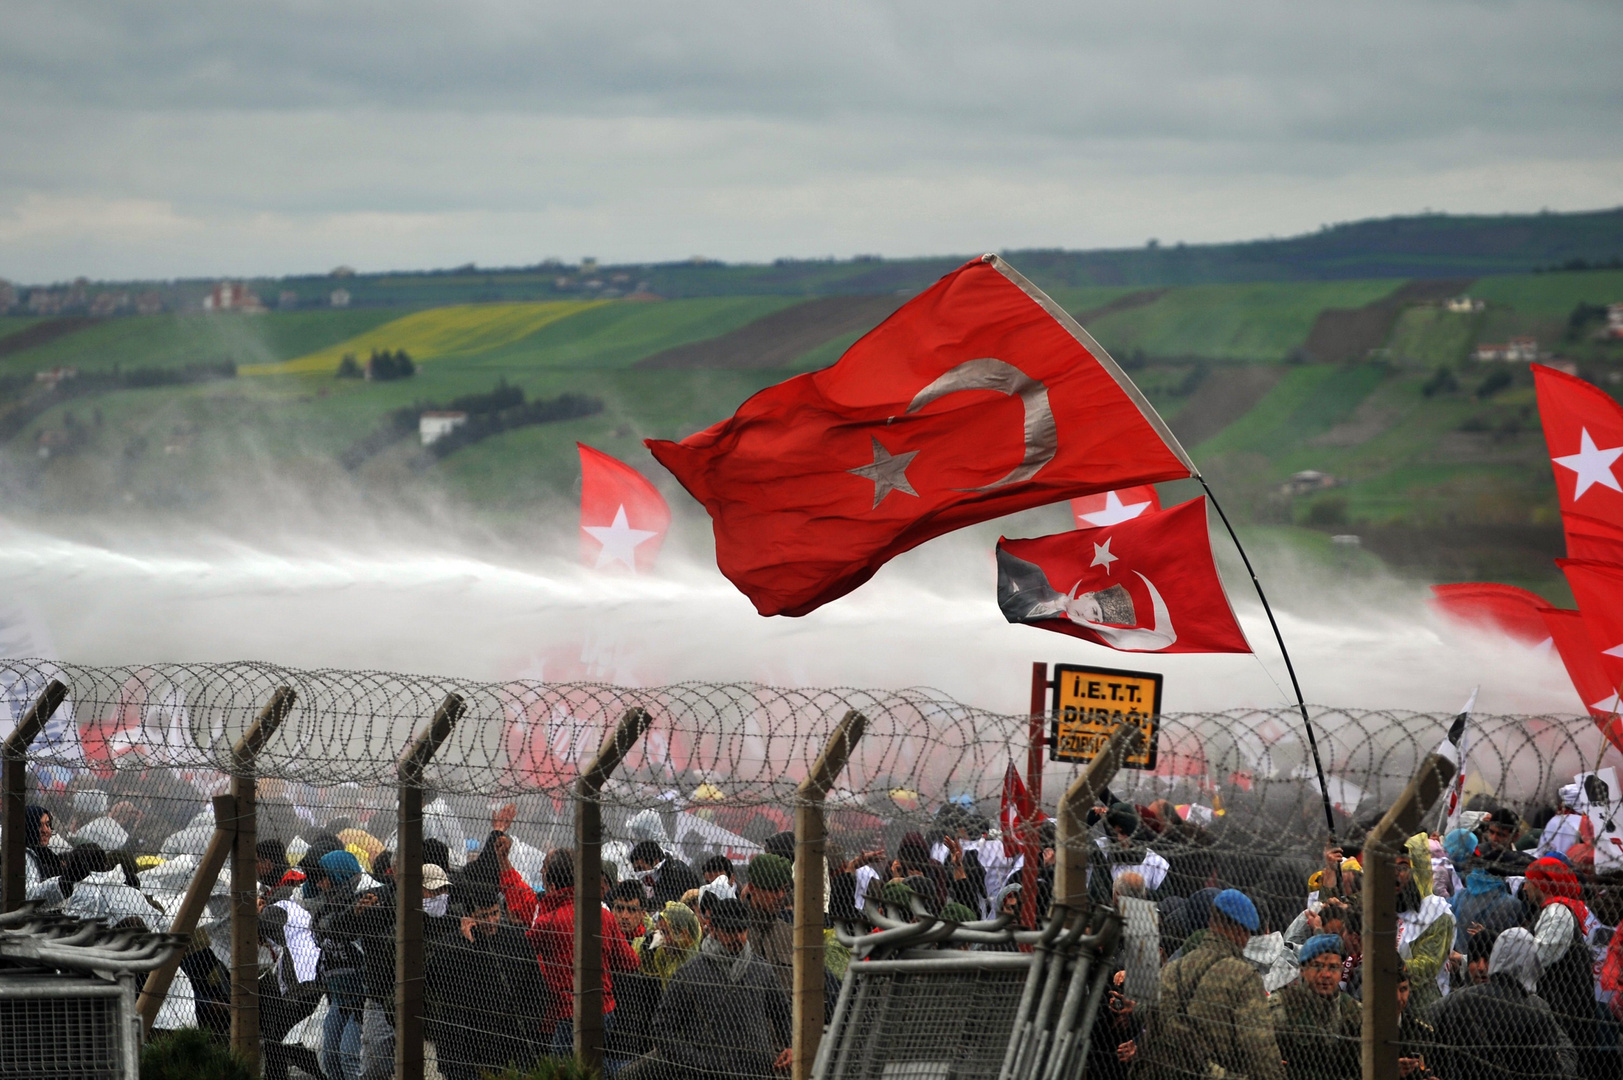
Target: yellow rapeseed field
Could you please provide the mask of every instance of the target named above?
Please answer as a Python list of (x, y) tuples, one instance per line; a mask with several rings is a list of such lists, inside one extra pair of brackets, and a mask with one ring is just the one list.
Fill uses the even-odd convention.
[(455, 305), (419, 311), (381, 325), (345, 341), (292, 360), (240, 366), (239, 375), (309, 374), (332, 375), (344, 354), (352, 354), (363, 364), (373, 350), (405, 350), (417, 363), (445, 356), (477, 353), (511, 344), (554, 322), (602, 304), (607, 301), (558, 301), (550, 302)]

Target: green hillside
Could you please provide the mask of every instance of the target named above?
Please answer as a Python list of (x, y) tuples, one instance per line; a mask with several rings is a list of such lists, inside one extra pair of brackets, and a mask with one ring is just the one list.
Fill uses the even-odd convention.
[[(842, 328), (817, 342), (818, 319), (787, 315), (806, 300), (782, 295), (743, 294), (675, 300), (622, 299), (198, 314), (59, 320), (0, 316), (0, 481), (12, 513), (210, 513), (268, 478), (379, 499), (429, 493), (494, 522), (531, 520), (577, 483), (574, 441), (587, 442), (650, 472), (687, 518), (698, 513), (646, 454), (643, 437), (682, 437), (726, 417), (749, 395), (790, 375), (832, 363), (859, 334)], [(1054, 293), (1119, 358), (1185, 442), (1233, 515), (1251, 524), (1358, 533), (1368, 550), (1393, 564), (1443, 578), (1491, 575), (1548, 586), (1560, 547), (1551, 480), (1525, 366), (1480, 363), (1469, 358), (1476, 344), (1524, 334), (1604, 388), (1623, 391), (1623, 345), (1596, 339), (1598, 305), (1623, 299), (1623, 272), (1603, 270), (1493, 276), (1421, 287), (1400, 277), (1159, 287), (1073, 285)], [(493, 433), (441, 456), (420, 447), (415, 415), (498, 389), (531, 404), (504, 407)], [(413, 376), (386, 381), (335, 377), (342, 354), (364, 362), (373, 350), (415, 352)], [(1483, 302), (1480, 310), (1448, 311), (1437, 301), (1456, 285)], [(1290, 490), (1291, 476), (1308, 469), (1329, 475), (1323, 488)], [(54, 386), (35, 375), (77, 369)], [(799, 327), (775, 348), (772, 327)], [(547, 420), (561, 394), (569, 417)], [(754, 348), (773, 365), (750, 366)]]

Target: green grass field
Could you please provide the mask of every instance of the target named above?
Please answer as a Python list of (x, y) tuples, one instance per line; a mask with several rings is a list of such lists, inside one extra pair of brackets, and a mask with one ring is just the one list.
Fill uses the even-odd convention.
[(1319, 313), (1326, 308), (1360, 307), (1391, 293), (1401, 282), (1388, 280), (1323, 283), (1273, 283), (1238, 285), (1203, 285), (1171, 290), (1153, 304), (1105, 316), (1087, 327), (1104, 346), (1119, 357), (1138, 352), (1154, 357), (1175, 358), (1192, 356), (1226, 361), (1279, 362), (1304, 343)]
[(282, 362), (343, 341), (399, 317), (401, 313), (375, 309), (249, 314), (228, 313), (114, 318), (75, 332), (35, 348), (0, 358), (0, 372), (39, 370), (70, 365), (87, 371), (126, 367), (177, 367), (230, 360), (240, 365)]

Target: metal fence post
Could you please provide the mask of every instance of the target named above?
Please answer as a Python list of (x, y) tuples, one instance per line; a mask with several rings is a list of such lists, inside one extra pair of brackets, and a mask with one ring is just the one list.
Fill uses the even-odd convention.
[(798, 789), (795, 810), (795, 838), (792, 977), (792, 1080), (810, 1080), (824, 1027), (824, 874), (826, 830), (823, 810), (825, 799), (865, 730), (866, 718), (854, 710), (846, 712)]
[(574, 1052), (580, 1063), (592, 1070), (603, 1069), (603, 1018), (601, 912), (601, 790), (613, 772), (653, 720), (642, 708), (632, 708), (625, 713), (620, 723), (576, 781), (576, 821), (574, 921)]
[(1118, 724), (1087, 768), (1072, 782), (1057, 808), (1054, 904), (1079, 909), (1087, 903), (1088, 828), (1087, 814), (1118, 771), (1126, 757), (1143, 739), (1144, 733), (1136, 723), (1123, 722)]
[[(231, 853), (234, 840), (236, 801), (231, 795), (220, 795), (211, 800), (216, 827), (170, 927), (170, 933), (187, 936), (192, 934), (204, 910), (220, 871)], [(149, 1034), (187, 950), (182, 949), (147, 976), (136, 1006), (144, 1029)]]
[(231, 1043), (234, 1050), (257, 1074), (260, 1054), (260, 1030), (258, 996), (259, 958), (256, 801), (256, 756), (292, 709), (296, 696), (288, 686), (279, 687), (232, 750), (231, 796), (233, 803), (233, 838), (231, 860)]
[(1363, 1080), (1387, 1080), (1398, 1075), (1398, 1045), (1395, 1039), (1398, 1023), (1396, 992), (1402, 966), (1397, 951), (1395, 856), (1402, 851), (1407, 838), (1419, 830), (1421, 820), (1455, 774), (1456, 764), (1447, 758), (1435, 753), (1429, 754), (1396, 802), (1365, 838), (1363, 853), (1363, 944), (1364, 964), (1361, 1059)]
[(422, 905), (423, 827), (422, 781), (426, 767), (466, 709), (463, 697), (449, 693), (435, 713), (427, 730), (416, 739), (398, 764), (398, 816), (394, 868), (396, 887), (395, 996), (394, 1000), (395, 1080), (423, 1080), (425, 1072), (424, 1046), (425, 990), (424, 921)]
[(18, 722), (0, 750), (0, 912), (12, 912), (24, 902), (26, 887), (26, 823), (27, 788), (26, 779), (27, 753), (32, 743), (67, 695), (67, 688), (59, 681), (53, 679)]

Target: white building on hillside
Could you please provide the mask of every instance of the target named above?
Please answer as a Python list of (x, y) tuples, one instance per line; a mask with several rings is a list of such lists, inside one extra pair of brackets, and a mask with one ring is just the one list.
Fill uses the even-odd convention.
[(466, 423), (468, 413), (461, 411), (426, 411), (420, 414), (419, 429), (421, 445), (427, 447)]

